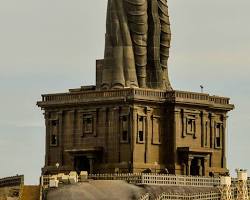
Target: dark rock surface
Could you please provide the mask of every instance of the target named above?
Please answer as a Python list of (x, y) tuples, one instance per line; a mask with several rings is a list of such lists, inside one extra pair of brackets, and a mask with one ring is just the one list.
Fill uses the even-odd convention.
[(57, 189), (50, 190), (47, 196), (47, 200), (132, 200), (136, 200), (144, 194), (149, 193), (153, 199), (155, 198), (164, 192), (167, 193), (183, 193), (188, 194), (200, 193), (204, 192), (217, 191), (217, 188), (208, 188), (188, 187), (166, 186), (137, 186), (127, 183), (123, 181), (88, 181), (90, 182), (81, 183), (74, 185), (68, 185), (62, 186)]

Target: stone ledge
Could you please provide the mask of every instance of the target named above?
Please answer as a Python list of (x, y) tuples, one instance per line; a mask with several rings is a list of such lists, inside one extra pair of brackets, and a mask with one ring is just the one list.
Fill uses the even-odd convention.
[(168, 91), (148, 89), (134, 88), (123, 88), (125, 89), (109, 90), (100, 90), (102, 91), (94, 90), (77, 91), (65, 93), (49, 94), (42, 95), (42, 101), (37, 102), (38, 107), (44, 107), (56, 105), (82, 104), (88, 104), (101, 103), (113, 101), (136, 101), (157, 102), (162, 103), (166, 102), (170, 103), (187, 104), (195, 104), (199, 105), (212, 107), (216, 107), (220, 109), (232, 110), (234, 107), (234, 105), (230, 104), (230, 99), (226, 97), (212, 96), (208, 94), (204, 93), (199, 93), (184, 91)]

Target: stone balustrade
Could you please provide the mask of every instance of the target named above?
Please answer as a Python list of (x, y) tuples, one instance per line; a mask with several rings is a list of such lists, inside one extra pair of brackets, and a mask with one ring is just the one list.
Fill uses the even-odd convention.
[(181, 200), (179, 199), (186, 200), (217, 200), (221, 200), (221, 196), (220, 192), (210, 192), (206, 193), (190, 194), (179, 194), (163, 193), (157, 198), (155, 199), (158, 200)]
[[(138, 173), (132, 174), (134, 173), (126, 173), (122, 174), (89, 174), (87, 179), (98, 180), (122, 180), (132, 184), (141, 185), (164, 186), (170, 186), (198, 188), (209, 188), (214, 190), (212, 192), (186, 194), (182, 193), (162, 193), (155, 199), (159, 200), (172, 199), (179, 199), (188, 200), (195, 199), (200, 200), (198, 199), (207, 200), (217, 200), (221, 199), (222, 194), (220, 190), (222, 182), (220, 177), (209, 177), (189, 176), (165, 174), (150, 174)], [(232, 199), (236, 199), (237, 195), (237, 191), (236, 184), (238, 183), (238, 179), (232, 177), (232, 188), (231, 186)], [(49, 181), (54, 176), (41, 176), (41, 186), (48, 189)], [(145, 194), (139, 199), (152, 199), (149, 194)], [(250, 180), (248, 177), (248, 189), (250, 189)], [(78, 180), (81, 182), (81, 179)]]
[(123, 173), (119, 173), (117, 174), (91, 174), (89, 175), (89, 179), (98, 180), (123, 180), (129, 183), (136, 184), (141, 184), (142, 182), (142, 174), (140, 173), (129, 173), (121, 174)]
[(22, 175), (16, 175), (18, 176), (8, 177), (0, 179), (0, 187), (9, 187), (23, 185), (24, 183), (24, 176)]
[(210, 177), (205, 177), (191, 176), (173, 175), (169, 175), (149, 174), (142, 174), (142, 184), (145, 185), (159, 185), (178, 186), (182, 186), (201, 187), (212, 187), (220, 185), (220, 178)]
[[(160, 185), (177, 186), (206, 187), (210, 187), (219, 186), (220, 184), (220, 178), (210, 177), (187, 176), (177, 175), (155, 174), (133, 173), (129, 173), (121, 174), (117, 173), (119, 174), (89, 174), (88, 177), (89, 179), (98, 180), (123, 180), (127, 182), (132, 184), (145, 185)], [(42, 184), (44, 185), (48, 185), (50, 180), (51, 176), (42, 176)]]
[(150, 200), (150, 194), (148, 193), (143, 195), (137, 200)]
[(208, 94), (202, 93), (198, 93), (182, 91), (167, 91), (147, 89), (133, 88), (124, 88), (126, 89), (108, 90), (104, 90), (100, 91), (96, 90), (91, 90), (74, 92), (51, 94), (42, 95), (42, 101), (38, 102), (38, 105), (41, 105), (53, 103), (77, 103), (88, 100), (96, 100), (106, 98), (118, 98), (131, 99), (135, 98), (136, 99), (155, 100), (172, 102), (173, 101), (179, 102), (184, 101), (198, 103), (208, 104), (212, 104), (229, 105), (231, 100), (228, 98), (215, 96), (211, 96)]

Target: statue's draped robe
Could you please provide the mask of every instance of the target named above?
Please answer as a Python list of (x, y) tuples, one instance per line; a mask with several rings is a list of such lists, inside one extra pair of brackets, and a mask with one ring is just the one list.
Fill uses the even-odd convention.
[(107, 20), (106, 29), (107, 27), (106, 37), (105, 54), (102, 78), (102, 89), (131, 87), (152, 88), (163, 89), (171, 89), (167, 72), (170, 42), (171, 38), (170, 24), (169, 20), (168, 11), (167, 0), (108, 0)]

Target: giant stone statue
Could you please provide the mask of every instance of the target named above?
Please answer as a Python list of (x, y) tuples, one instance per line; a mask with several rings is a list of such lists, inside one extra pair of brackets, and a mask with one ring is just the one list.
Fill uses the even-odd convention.
[(102, 89), (116, 89), (130, 87), (150, 88), (171, 90), (171, 87), (168, 76), (168, 63), (171, 35), (168, 11), (167, 0), (108, 0), (108, 7), (107, 11), (105, 57), (104, 60), (101, 85)]

